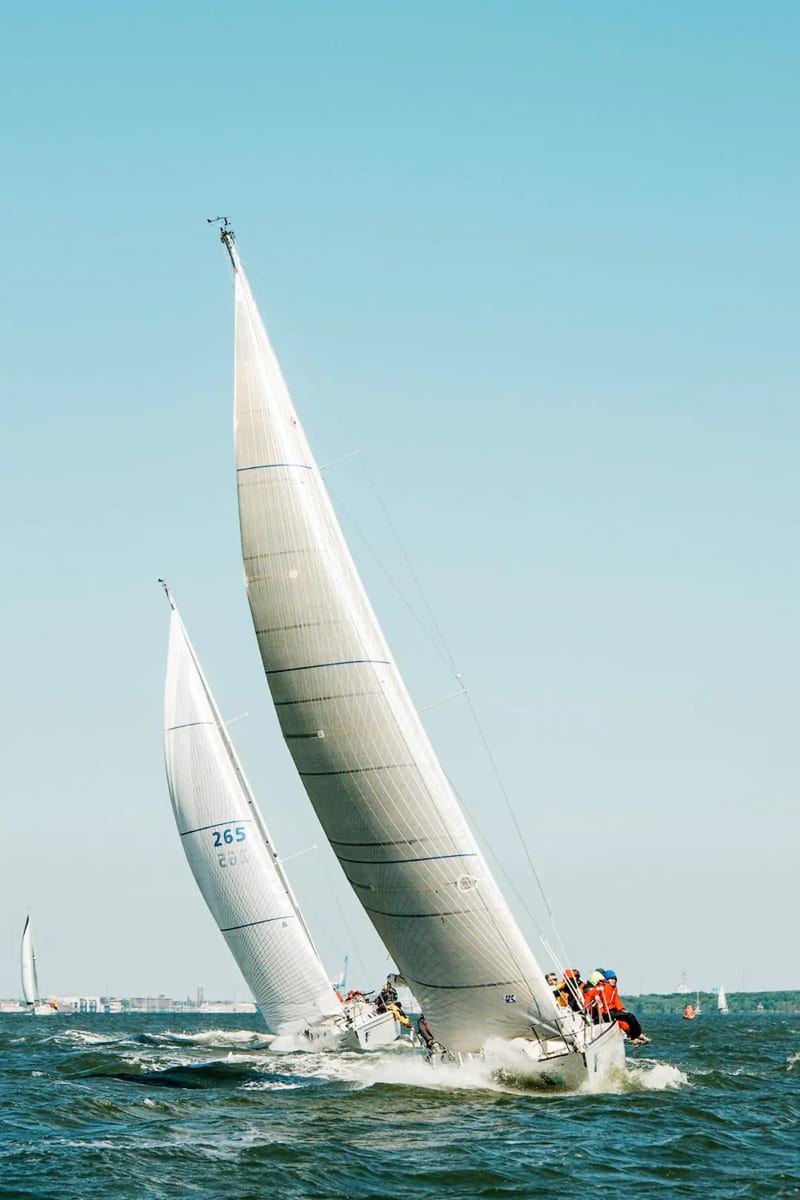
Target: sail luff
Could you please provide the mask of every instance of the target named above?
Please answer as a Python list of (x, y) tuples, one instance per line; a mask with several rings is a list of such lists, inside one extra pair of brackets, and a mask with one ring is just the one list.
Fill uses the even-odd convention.
[(454, 1049), (474, 1049), (489, 1035), (558, 1031), (558, 1020), (552, 994), (473, 837), (394, 662), (354, 564), (259, 315), (234, 247), (236, 308), (236, 444), (241, 533), (248, 597), (269, 686), (285, 739), (313, 805), (352, 888), (443, 1039)]
[(200, 891), (263, 1012), (268, 1027), (275, 1032), (288, 1032), (339, 1013), (339, 1004), (276, 855), (272, 843), (178, 611), (172, 607), (165, 698), (165, 759), (170, 795), (182, 845)]
[(267, 827), (226, 726), (223, 720), (193, 645), (177, 608), (170, 597), (170, 602), (207, 703), (213, 715), (219, 737), (225, 749), (244, 796), (253, 816), (254, 821), (272, 861), (273, 868), (283, 888), (289, 902), (311, 945), (315, 955), (319, 958), (319, 954), (282, 864), (276, 847)]

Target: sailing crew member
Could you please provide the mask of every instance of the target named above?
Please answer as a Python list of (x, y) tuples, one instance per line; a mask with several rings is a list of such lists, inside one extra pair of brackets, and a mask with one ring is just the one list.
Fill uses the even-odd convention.
[(639, 1045), (649, 1043), (651, 1039), (644, 1034), (641, 1026), (636, 1016), (623, 1008), (618, 988), (617, 972), (607, 969), (604, 973), (604, 984), (599, 985), (603, 990), (605, 1004), (610, 1017), (622, 1026), (632, 1044)]
[(606, 995), (606, 981), (604, 973), (601, 969), (597, 969), (589, 975), (584, 988), (584, 1003), (593, 1023), (609, 1020), (608, 1009), (608, 999)]
[(573, 968), (564, 970), (564, 978), (560, 988), (563, 997), (558, 1002), (574, 1011), (582, 1011), (584, 1007), (583, 995), (581, 985), (581, 978), (579, 970)]
[(417, 1023), (417, 1033), (422, 1040), (427, 1050), (426, 1060), (431, 1063), (434, 1052), (446, 1053), (446, 1047), (436, 1040), (433, 1035), (429, 1025), (423, 1013), (420, 1013)]
[(556, 974), (553, 972), (548, 972), (545, 976), (545, 981), (551, 989), (556, 1002), (560, 1004), (560, 989)]
[(405, 1013), (399, 1001), (394, 1003), (390, 1003), (386, 1006), (386, 1010), (393, 1015), (400, 1024), (411, 1029), (411, 1021)]

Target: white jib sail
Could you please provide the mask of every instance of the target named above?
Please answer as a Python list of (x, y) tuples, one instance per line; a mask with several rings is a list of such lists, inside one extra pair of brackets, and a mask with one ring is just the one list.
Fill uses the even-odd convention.
[(720, 1013), (727, 1014), (729, 1010), (726, 995), (724, 988), (720, 986), (718, 993), (717, 1006)]
[(352, 560), (233, 245), (228, 242), (235, 265), (235, 427), (241, 536), (248, 595), (265, 671), (283, 733), (308, 794), (348, 880), (428, 1017), (435, 1036), (454, 1050), (475, 1050), (490, 1036), (506, 1037), (558, 1030), (554, 997), (482, 856), (402, 681)]
[(30, 920), (29, 915), (26, 920), (23, 932), (21, 946), (21, 977), (23, 994), (26, 1004), (35, 1005), (39, 1000), (39, 991), (35, 953), (33, 947)]
[(165, 762), (171, 800), (184, 851), (199, 888), (259, 1006), (270, 1031), (286, 1034), (340, 1012), (341, 1007), (314, 947), (177, 610), (172, 607), (165, 692)]

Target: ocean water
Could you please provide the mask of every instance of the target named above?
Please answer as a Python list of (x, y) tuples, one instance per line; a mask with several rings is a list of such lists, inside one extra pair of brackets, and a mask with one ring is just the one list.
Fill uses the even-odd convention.
[(800, 1017), (706, 1015), (691, 1024), (671, 1016), (647, 1021), (653, 1044), (630, 1053), (628, 1070), (603, 1094), (544, 1095), (503, 1071), (501, 1059), (433, 1069), (410, 1052), (274, 1054), (258, 1017), (134, 1015), (40, 1018), (0, 1014), (0, 1197), (4, 1200), (179, 1200), (218, 1200), (439, 1198), (656, 1197), (750, 1198), (800, 1197)]

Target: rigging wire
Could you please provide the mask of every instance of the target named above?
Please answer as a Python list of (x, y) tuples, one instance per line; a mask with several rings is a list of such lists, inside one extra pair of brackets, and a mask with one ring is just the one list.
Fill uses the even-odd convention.
[[(494, 754), (470, 693), (458, 668), (445, 637), (393, 520), (363, 457), (359, 456), (361, 465), (379, 506), (392, 533), (438, 640), (438, 646), (409, 602), (403, 597), (406, 606), (420, 624), (461, 687), (492, 771), (517, 835), (522, 845), (531, 874), (535, 882), (565, 960), (569, 957), (564, 946), (555, 918), (503, 779)], [(402, 595), (399, 588), (392, 579), (393, 586)], [(531, 915), (526, 905), (526, 912)], [(377, 556), (371, 551), (378, 562)], [(386, 569), (380, 564), (387, 575)]]
[[(443, 661), (449, 671), (455, 672), (455, 664), (436, 622), (431, 613), (432, 623), (436, 626), (442, 646), (431, 637), (430, 631), (424, 621), (420, 617), (372, 546), (370, 542), (344, 505), (337, 502), (338, 509), (345, 513), (376, 563), (400, 598), (406, 608)], [(541, 1018), (541, 1009), (535, 997), (535, 992), (528, 982), (524, 966), (519, 962), (516, 952), (506, 938), (502, 930), (495, 920), (495, 925), (499, 936), (504, 943), (522, 979), (531, 989), (530, 999)], [(396, 530), (392, 526), (394, 535), (400, 545), (407, 562), (409, 561), (400, 541)], [(557, 1021), (556, 1029), (558, 1035), (566, 1040)], [(419, 580), (417, 585), (430, 612), (430, 607), (424, 599)], [(388, 521), (390, 521), (387, 510), (382, 505)], [(409, 563), (409, 569), (413, 571)]]

